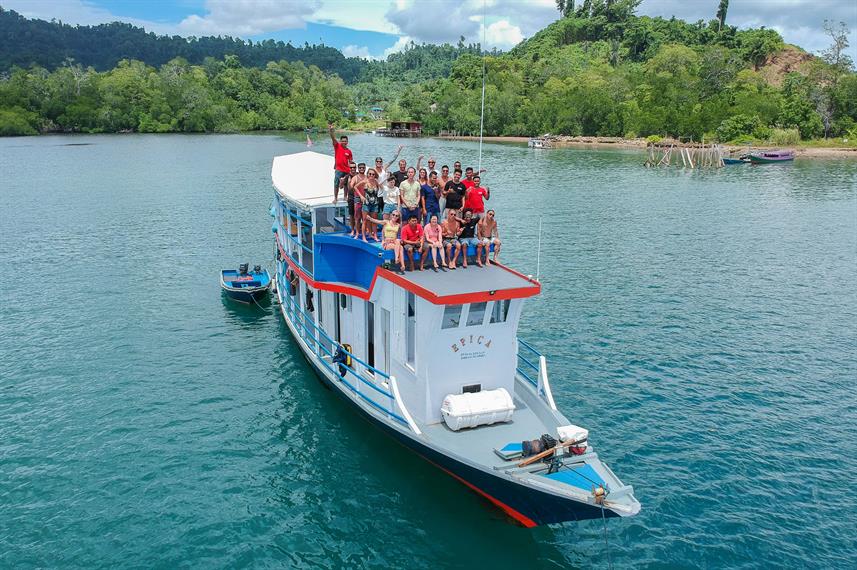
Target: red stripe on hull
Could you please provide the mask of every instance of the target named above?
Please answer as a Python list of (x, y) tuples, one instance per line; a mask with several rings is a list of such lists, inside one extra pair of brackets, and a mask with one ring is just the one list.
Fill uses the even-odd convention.
[(448, 474), (469, 488), (485, 498), (495, 505), (500, 508), (511, 517), (527, 528), (533, 528), (540, 525), (528, 517), (482, 490), (463, 478), (456, 474), (426, 458), (430, 463)]
[(493, 292), (485, 291), (440, 296), (429, 290), (416, 284), (401, 276), (380, 266), (376, 268), (372, 281), (368, 290), (360, 288), (314, 280), (285, 252), (277, 239), (277, 245), (281, 256), (293, 271), (299, 275), (303, 281), (318, 290), (347, 294), (366, 300), (370, 299), (376, 281), (379, 276), (424, 299), (435, 305), (462, 304), (521, 298), (526, 298), (538, 295), (541, 291), (541, 284), (537, 281), (498, 263), (497, 266), (518, 276), (535, 285), (535, 287), (525, 287), (497, 290)]

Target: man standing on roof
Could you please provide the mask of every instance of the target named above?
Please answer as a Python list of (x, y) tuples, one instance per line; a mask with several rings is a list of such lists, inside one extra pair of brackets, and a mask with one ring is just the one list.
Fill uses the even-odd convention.
[(403, 181), (408, 178), (408, 172), (407, 163), (405, 159), (400, 159), (398, 162), (399, 168), (398, 170), (388, 174), (395, 179), (397, 186), (400, 186)]
[(337, 142), (334, 133), (334, 125), (330, 122), (328, 125), (329, 134), (333, 145), (335, 158), (334, 193), (334, 198), (333, 203), (335, 204), (338, 200), (340, 178), (349, 174), (349, 164), (352, 160), (352, 152), (348, 147), (348, 137), (343, 134)]
[(409, 221), (411, 216), (415, 216), (418, 220), (422, 219), (421, 196), (421, 186), (419, 182), (414, 180), (415, 172), (415, 168), (411, 167), (406, 170), (407, 178), (399, 184), (400, 192), (400, 201), (402, 209), (402, 216)]
[(473, 176), (472, 181), (473, 185), (466, 190), (464, 205), (465, 208), (472, 210), (474, 218), (481, 219), (484, 215), (484, 200), (490, 199), (490, 189), (486, 187), (481, 187), (481, 176)]

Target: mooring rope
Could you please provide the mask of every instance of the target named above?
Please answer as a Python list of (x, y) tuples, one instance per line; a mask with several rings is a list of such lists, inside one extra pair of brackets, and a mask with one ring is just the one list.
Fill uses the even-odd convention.
[(606, 517), (604, 511), (604, 505), (602, 500), (601, 507), (601, 512), (602, 516), (604, 533), (605, 547), (608, 563), (608, 569), (612, 570), (613, 567), (610, 552), (608, 537), (608, 533)]

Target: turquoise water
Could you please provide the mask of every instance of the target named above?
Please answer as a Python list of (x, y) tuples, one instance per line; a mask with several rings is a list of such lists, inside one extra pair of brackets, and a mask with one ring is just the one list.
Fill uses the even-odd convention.
[[(0, 567), (198, 567), (551, 568), (608, 566), (601, 521), (530, 530), (511, 525), (485, 501), (366, 424), (316, 380), (273, 309), (234, 306), (220, 299), (217, 271), (244, 261), (271, 263), (269, 164), (273, 155), (306, 149), (299, 139), (274, 136), (127, 136), (0, 138), (0, 481)], [(545, 293), (528, 305), (520, 334), (547, 354), (556, 401), (571, 420), (589, 428), (599, 453), (625, 482), (633, 484), (644, 509), (637, 518), (609, 521), (609, 554), (615, 568), (852, 567), (857, 548), (857, 162), (800, 160), (790, 165), (727, 168), (713, 172), (644, 169), (638, 152), (578, 150), (531, 151), (517, 146), (485, 145), (484, 163), (503, 237), (505, 262), (535, 275), (538, 222), (544, 221), (539, 269)], [(433, 152), (445, 163), (475, 164), (476, 143), (421, 140), (408, 142), (407, 159)], [(351, 143), (359, 158), (388, 157), (398, 141), (359, 135)]]

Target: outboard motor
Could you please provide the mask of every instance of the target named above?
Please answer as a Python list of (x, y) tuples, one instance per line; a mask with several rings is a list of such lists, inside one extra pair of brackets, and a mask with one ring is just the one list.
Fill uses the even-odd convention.
[(239, 274), (243, 276), (247, 274), (248, 272), (249, 265), (248, 263), (244, 263), (239, 265)]

